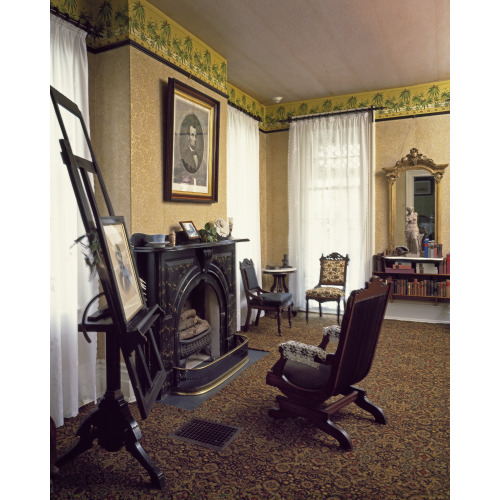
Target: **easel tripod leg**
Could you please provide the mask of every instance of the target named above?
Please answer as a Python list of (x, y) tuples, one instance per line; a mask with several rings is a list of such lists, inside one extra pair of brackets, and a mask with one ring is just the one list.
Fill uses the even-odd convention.
[(95, 411), (89, 415), (80, 426), (76, 434), (80, 437), (79, 441), (72, 448), (56, 459), (55, 464), (58, 468), (61, 466), (75, 458), (79, 455), (92, 447), (94, 439), (97, 437), (93, 431), (93, 421), (96, 415)]
[(164, 475), (162, 471), (156, 467), (139, 442), (140, 441), (134, 441), (126, 444), (126, 448), (141, 464), (146, 470), (150, 476), (152, 482), (152, 486), (159, 489), (163, 489), (165, 486), (165, 479)]

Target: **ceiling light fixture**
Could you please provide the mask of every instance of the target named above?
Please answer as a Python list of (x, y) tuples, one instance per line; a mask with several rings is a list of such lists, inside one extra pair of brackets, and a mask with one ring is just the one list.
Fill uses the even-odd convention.
[(283, 98), (284, 97), (273, 97), (272, 100), (275, 101), (273, 102), (277, 104), (281, 102)]

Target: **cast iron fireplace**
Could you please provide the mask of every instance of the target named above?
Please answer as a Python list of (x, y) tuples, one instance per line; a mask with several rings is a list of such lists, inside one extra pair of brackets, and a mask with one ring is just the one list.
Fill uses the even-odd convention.
[[(246, 338), (236, 333), (235, 286), (235, 243), (242, 240), (226, 240), (214, 243), (182, 243), (175, 247), (155, 248), (147, 245), (148, 237), (142, 234), (134, 234), (131, 238), (139, 274), (146, 284), (146, 300), (150, 303), (157, 303), (165, 315), (156, 323), (154, 331), (161, 357), (168, 376), (159, 394), (159, 398), (171, 393), (186, 394), (195, 394), (203, 392), (214, 386), (231, 372), (246, 362), (248, 354)], [(181, 339), (179, 328), (182, 314), (194, 310), (198, 325), (203, 321), (209, 325), (208, 329), (187, 339)], [(190, 355), (205, 352), (211, 358), (201, 366), (190, 369), (185, 366)]]

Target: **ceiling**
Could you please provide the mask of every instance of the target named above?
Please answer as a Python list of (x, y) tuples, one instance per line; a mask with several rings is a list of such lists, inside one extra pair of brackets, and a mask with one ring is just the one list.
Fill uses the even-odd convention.
[(450, 79), (450, 0), (147, 0), (154, 6), (217, 52), (227, 60), (228, 82), (265, 105), (271, 105), (273, 96), (283, 96), (283, 102), (290, 102), (408, 86)]

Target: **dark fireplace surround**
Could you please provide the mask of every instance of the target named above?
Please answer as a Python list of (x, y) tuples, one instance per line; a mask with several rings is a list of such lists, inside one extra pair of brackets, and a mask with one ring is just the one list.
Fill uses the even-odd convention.
[[(197, 243), (181, 242), (176, 247), (154, 248), (147, 245), (148, 236), (143, 234), (133, 234), (131, 241), (139, 274), (146, 284), (146, 299), (148, 303), (157, 303), (165, 314), (154, 326), (154, 332), (160, 355), (168, 375), (158, 398), (174, 392), (182, 394), (183, 385), (189, 384), (190, 372), (183, 370), (187, 355), (197, 350), (196, 345), (210, 353), (213, 359), (222, 361), (211, 368), (212, 373), (208, 375), (199, 369), (192, 372), (200, 382), (192, 381), (188, 393), (197, 393), (197, 382), (201, 387), (210, 386), (210, 380), (223, 377), (233, 366), (246, 362), (248, 350), (240, 348), (244, 338), (236, 334), (235, 274), (236, 270), (235, 253), (235, 242), (248, 240), (227, 240), (211, 243)], [(178, 330), (181, 312), (190, 308), (195, 309), (198, 316), (210, 323), (210, 336), (200, 336), (183, 343), (180, 339)]]

